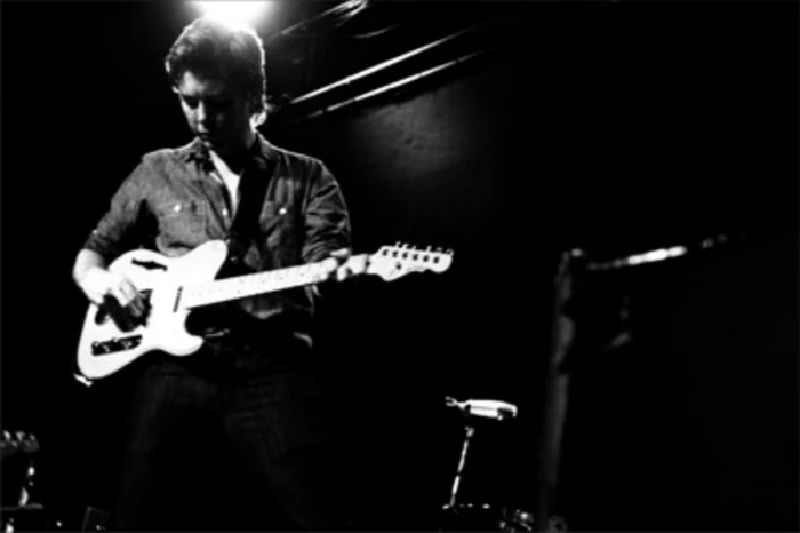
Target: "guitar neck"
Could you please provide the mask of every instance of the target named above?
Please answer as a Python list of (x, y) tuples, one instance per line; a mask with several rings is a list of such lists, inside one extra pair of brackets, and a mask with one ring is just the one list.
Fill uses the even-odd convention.
[(217, 280), (202, 285), (188, 286), (184, 287), (183, 297), (184, 307), (193, 308), (225, 302), (257, 295), (270, 293), (303, 286), (310, 285), (324, 281), (327, 275), (319, 262), (282, 269)]
[[(193, 308), (320, 283), (328, 278), (329, 272), (322, 262), (318, 262), (276, 270), (217, 280), (200, 285), (183, 286), (182, 305), (186, 308)], [(370, 255), (366, 254), (350, 256), (345, 265), (350, 271), (350, 275), (377, 275), (385, 281), (395, 280), (411, 272), (445, 272), (452, 261), (452, 252), (443, 253), (396, 246), (394, 247), (382, 247), (377, 253)]]

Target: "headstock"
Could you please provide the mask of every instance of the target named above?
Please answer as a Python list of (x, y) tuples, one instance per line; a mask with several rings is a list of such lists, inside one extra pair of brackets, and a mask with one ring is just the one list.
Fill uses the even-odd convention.
[(413, 272), (423, 272), (428, 271), (441, 273), (449, 269), (453, 259), (453, 250), (432, 249), (430, 246), (425, 249), (416, 248), (397, 242), (394, 246), (383, 246), (376, 253), (369, 257), (368, 273), (377, 275), (386, 281), (391, 281)]
[(33, 434), (23, 431), (17, 431), (11, 432), (7, 430), (3, 430), (0, 436), (0, 457), (4, 458), (17, 453), (22, 453), (31, 454), (39, 451), (40, 445), (39, 441)]

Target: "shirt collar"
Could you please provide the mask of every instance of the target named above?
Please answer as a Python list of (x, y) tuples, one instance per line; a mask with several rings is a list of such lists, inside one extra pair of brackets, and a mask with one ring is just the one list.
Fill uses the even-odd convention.
[[(203, 144), (199, 138), (195, 137), (189, 144), (185, 145), (178, 150), (181, 157), (188, 162), (195, 160), (203, 164), (210, 163), (210, 157), (207, 147)], [(268, 161), (276, 160), (278, 156), (276, 147), (269, 142), (258, 132), (255, 141), (251, 151), (254, 157), (258, 157)]]

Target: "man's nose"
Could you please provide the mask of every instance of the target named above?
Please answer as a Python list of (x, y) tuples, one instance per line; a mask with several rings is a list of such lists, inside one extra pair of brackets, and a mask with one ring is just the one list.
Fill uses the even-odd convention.
[(198, 123), (203, 123), (207, 120), (208, 116), (208, 111), (205, 104), (202, 102), (198, 104), (196, 111), (196, 116)]

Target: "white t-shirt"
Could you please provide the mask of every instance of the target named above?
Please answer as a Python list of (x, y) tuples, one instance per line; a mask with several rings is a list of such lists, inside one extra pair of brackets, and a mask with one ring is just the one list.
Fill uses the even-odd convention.
[(231, 202), (231, 218), (235, 217), (239, 203), (239, 190), (240, 174), (234, 173), (222, 159), (212, 150), (210, 150), (210, 156), (216, 170), (215, 177), (225, 185), (228, 191)]

